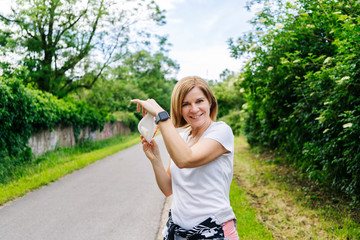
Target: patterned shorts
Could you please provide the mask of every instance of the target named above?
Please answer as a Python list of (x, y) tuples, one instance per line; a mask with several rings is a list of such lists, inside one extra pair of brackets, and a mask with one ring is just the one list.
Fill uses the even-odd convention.
[[(171, 214), (171, 209), (169, 212), (169, 218), (166, 224), (166, 226), (163, 232), (164, 236), (164, 240), (203, 240), (207, 239), (220, 240), (224, 240), (228, 239), (231, 240), (235, 240), (239, 239), (236, 230), (236, 220), (231, 220), (223, 224), (217, 224), (215, 217), (210, 217), (205, 220), (193, 228), (189, 230), (182, 228), (178, 225), (173, 222)], [(224, 232), (225, 229), (226, 235)], [(225, 238), (230, 237), (232, 238)]]

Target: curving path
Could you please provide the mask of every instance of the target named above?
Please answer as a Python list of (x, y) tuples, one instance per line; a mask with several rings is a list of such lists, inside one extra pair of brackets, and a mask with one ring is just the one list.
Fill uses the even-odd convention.
[[(110, 240), (132, 240), (154, 240), (158, 231), (160, 219), (165, 200), (164, 196), (157, 187), (151, 166), (142, 151), (141, 143), (131, 147), (99, 161), (83, 169), (66, 176), (58, 181), (28, 194), (24, 197), (4, 206), (0, 210), (0, 240), (7, 240)], [(161, 136), (155, 137), (161, 148), (164, 162), (166, 165), (168, 158)]]

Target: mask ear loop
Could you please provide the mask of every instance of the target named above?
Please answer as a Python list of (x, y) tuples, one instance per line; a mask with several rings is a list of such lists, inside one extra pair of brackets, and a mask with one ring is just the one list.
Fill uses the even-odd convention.
[(154, 133), (152, 137), (153, 138), (154, 138), (156, 134), (158, 129), (160, 128), (158, 127), (160, 126), (156, 125), (156, 128)]

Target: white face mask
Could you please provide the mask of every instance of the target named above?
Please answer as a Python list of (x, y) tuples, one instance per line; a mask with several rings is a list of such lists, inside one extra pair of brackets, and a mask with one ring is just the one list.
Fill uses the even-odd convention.
[(146, 114), (140, 121), (138, 125), (138, 130), (143, 137), (145, 138), (148, 143), (150, 143), (156, 131), (155, 117), (150, 114)]

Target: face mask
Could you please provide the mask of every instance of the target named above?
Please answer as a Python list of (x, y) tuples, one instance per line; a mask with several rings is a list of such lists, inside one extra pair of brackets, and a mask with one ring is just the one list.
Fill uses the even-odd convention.
[(155, 123), (155, 119), (152, 115), (148, 114), (146, 114), (140, 121), (138, 125), (138, 130), (143, 137), (145, 138), (148, 143), (150, 143), (156, 132), (157, 128), (156, 124)]

